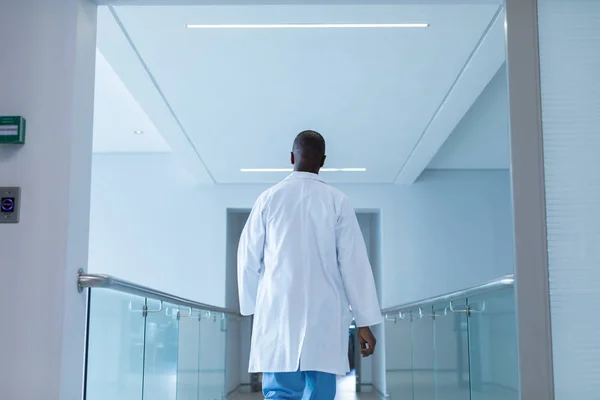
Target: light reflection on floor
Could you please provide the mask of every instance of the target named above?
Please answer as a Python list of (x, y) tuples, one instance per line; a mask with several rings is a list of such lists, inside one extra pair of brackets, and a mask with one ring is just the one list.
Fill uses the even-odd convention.
[(339, 378), (337, 384), (337, 399), (355, 398), (353, 397), (348, 397), (351, 395), (355, 395), (356, 391), (356, 376), (353, 372), (347, 376), (342, 378)]

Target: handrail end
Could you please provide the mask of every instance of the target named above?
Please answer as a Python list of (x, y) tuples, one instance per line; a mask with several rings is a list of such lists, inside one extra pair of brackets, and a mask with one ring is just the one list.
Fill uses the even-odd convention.
[(115, 279), (111, 275), (93, 274), (86, 274), (84, 270), (80, 269), (78, 272), (78, 289), (80, 292), (87, 288), (106, 288), (110, 287), (113, 283)]
[(77, 289), (79, 293), (82, 293), (84, 290), (84, 288), (81, 282), (81, 277), (85, 272), (83, 268), (79, 268), (77, 274)]

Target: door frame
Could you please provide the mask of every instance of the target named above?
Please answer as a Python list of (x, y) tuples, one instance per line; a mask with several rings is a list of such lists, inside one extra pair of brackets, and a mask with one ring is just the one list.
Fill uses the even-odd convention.
[(505, 0), (505, 24), (507, 67), (508, 75), (511, 178), (515, 256), (515, 300), (518, 334), (519, 382), (521, 399), (554, 399), (554, 390), (548, 260), (546, 225), (546, 208), (541, 107), (540, 70), (538, 39), (538, 13), (537, 0)]

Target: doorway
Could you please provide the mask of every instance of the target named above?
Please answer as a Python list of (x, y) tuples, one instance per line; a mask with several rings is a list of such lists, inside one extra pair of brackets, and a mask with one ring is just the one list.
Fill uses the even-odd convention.
[[(384, 363), (382, 352), (376, 352), (374, 356), (367, 358), (362, 358), (360, 354), (360, 345), (357, 335), (358, 329), (353, 322), (350, 328), (351, 335), (350, 336), (353, 352), (352, 356), (354, 363), (351, 367), (351, 371), (346, 380), (353, 383), (355, 392), (371, 391), (374, 383), (385, 368), (377, 368)], [(356, 212), (357, 217), (365, 243), (370, 262), (373, 272), (378, 292), (380, 292), (381, 282), (381, 220), (379, 210), (366, 210), (358, 209)], [(340, 383), (340, 391), (346, 390), (351, 384)], [(381, 336), (376, 332), (373, 333), (377, 336)]]

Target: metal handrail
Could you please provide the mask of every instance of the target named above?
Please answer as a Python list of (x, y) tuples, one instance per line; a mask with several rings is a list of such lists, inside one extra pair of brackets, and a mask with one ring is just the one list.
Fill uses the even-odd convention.
[[(239, 312), (235, 310), (213, 306), (187, 299), (120, 279), (109, 275), (97, 274), (88, 274), (80, 273), (78, 277), (78, 289), (81, 291), (87, 288), (100, 288), (113, 290), (142, 297), (149, 298), (184, 307), (239, 316)], [(514, 275), (510, 274), (494, 280), (476, 286), (439, 296), (429, 298), (388, 308), (381, 310), (382, 314), (389, 314), (402, 312), (439, 303), (451, 302), (460, 299), (483, 294), (494, 291), (512, 287), (514, 284)]]
[(433, 297), (418, 301), (383, 309), (381, 314), (389, 314), (402, 312), (439, 303), (446, 303), (469, 297), (475, 296), (498, 290), (512, 287), (514, 284), (514, 275), (510, 274), (494, 280), (469, 288), (438, 296)]
[(100, 288), (113, 290), (137, 296), (153, 299), (183, 307), (187, 307), (204, 311), (208, 311), (238, 316), (240, 315), (238, 311), (209, 305), (187, 299), (120, 279), (108, 275), (96, 274), (85, 274), (80, 272), (78, 279), (78, 288), (80, 292), (87, 288)]

